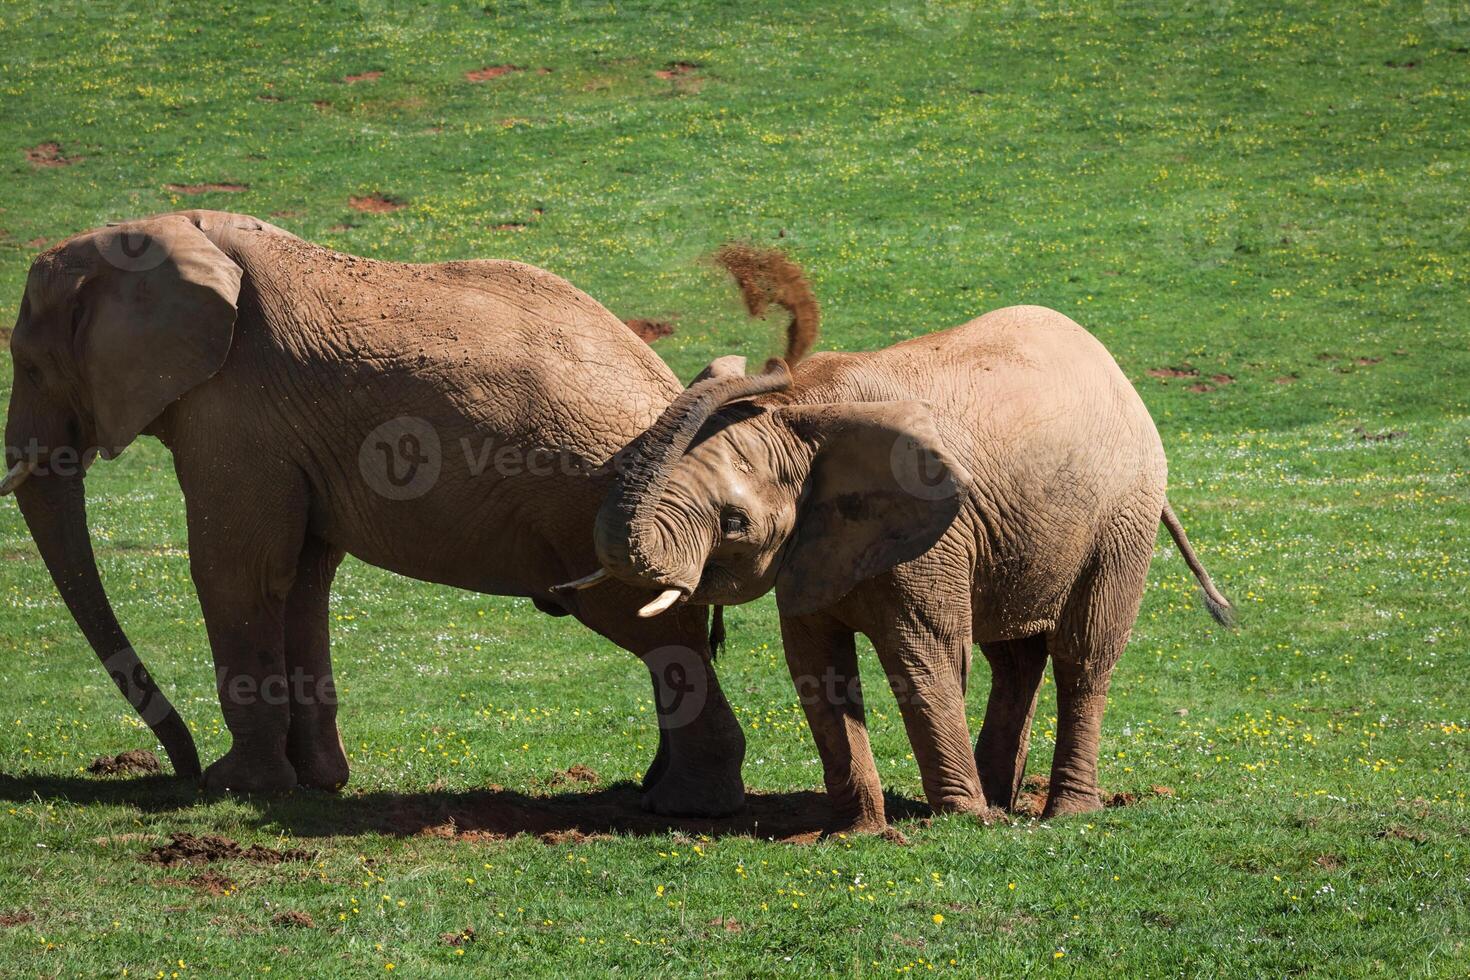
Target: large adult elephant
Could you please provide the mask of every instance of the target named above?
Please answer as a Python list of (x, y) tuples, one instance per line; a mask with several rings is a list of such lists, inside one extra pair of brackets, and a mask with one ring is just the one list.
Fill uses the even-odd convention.
[(375, 261), (333, 252), (249, 216), (189, 210), (81, 233), (40, 254), (31, 267), (12, 340), (15, 376), (6, 431), (8, 476), (1, 491), (14, 491), (34, 540), (74, 618), (121, 690), (153, 729), (180, 775), (199, 774), (199, 760), (188, 729), (142, 666), (115, 618), (99, 577), (86, 524), (83, 473), (95, 452), (111, 459), (141, 434), (156, 436), (171, 451), (186, 504), (190, 562), (215, 660), (219, 697), (233, 746), (203, 773), (207, 787), (250, 791), (341, 787), (349, 773), (338, 730), (328, 646), (328, 594), (343, 553), (412, 577), (486, 593), (530, 597), (544, 612), (567, 613), (646, 661), (655, 678), (675, 677), (674, 697), (659, 697), (660, 747), (644, 781), (646, 807), (669, 814), (724, 814), (741, 806), (744, 738), (710, 667), (706, 611), (692, 609), (652, 622), (638, 618), (639, 591), (553, 596), (550, 586), (595, 563), (592, 522), (611, 479), (610, 460), (654, 421), (682, 387), (661, 360), (606, 308), (552, 273), (511, 261), (465, 261), (420, 265)]

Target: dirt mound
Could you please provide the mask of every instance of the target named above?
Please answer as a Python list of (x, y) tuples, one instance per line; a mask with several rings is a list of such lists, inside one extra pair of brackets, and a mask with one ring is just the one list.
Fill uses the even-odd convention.
[(232, 878), (212, 869), (184, 880), (183, 884), (203, 893), (215, 896), (228, 896), (238, 890), (238, 885)]
[(459, 947), (475, 943), (477, 938), (474, 926), (467, 926), (459, 932), (447, 932), (440, 935), (441, 942), (453, 947)]
[(208, 183), (186, 184), (165, 184), (166, 189), (173, 192), (188, 195), (194, 195), (219, 192), (228, 193), (236, 193), (248, 191), (248, 185), (240, 183), (223, 182), (223, 183), (210, 182)]
[(69, 157), (64, 154), (61, 145), (55, 142), (45, 142), (25, 150), (26, 158), (33, 168), (47, 168), (68, 166), (79, 162), (84, 158), (78, 157)]
[(675, 331), (674, 325), (669, 321), (641, 318), (625, 320), (626, 325), (641, 339), (648, 343), (672, 335)]
[(553, 783), (557, 784), (566, 783), (581, 783), (595, 785), (601, 781), (599, 775), (589, 767), (581, 763), (570, 766), (564, 773), (558, 773), (553, 779)]
[(272, 925), (285, 928), (314, 928), (315, 924), (311, 916), (304, 912), (293, 910), (284, 910), (275, 914), (271, 920)]
[(142, 861), (168, 867), (184, 864), (205, 863), (227, 860), (243, 860), (265, 864), (277, 864), (290, 861), (310, 861), (315, 859), (316, 853), (298, 849), (281, 851), (259, 845), (242, 846), (231, 839), (215, 835), (196, 835), (189, 833), (174, 834), (169, 843), (153, 847), (140, 857)]
[(702, 66), (698, 64), (686, 61), (670, 62), (665, 68), (654, 71), (655, 76), (661, 79), (670, 80), (692, 73)]
[(486, 81), (512, 73), (524, 71), (524, 67), (511, 64), (488, 66), (476, 70), (466, 71), (463, 77), (468, 81), (477, 83)]
[(30, 910), (20, 909), (0, 912), (0, 927), (13, 927), (27, 924), (35, 921), (36, 917)]
[(801, 269), (778, 249), (765, 249), (742, 243), (729, 243), (715, 252), (712, 259), (732, 275), (740, 289), (748, 314), (752, 317), (762, 317), (773, 302), (790, 312), (785, 357), (789, 366), (793, 366), (805, 356), (817, 339), (820, 319), (819, 306)]
[(130, 750), (114, 756), (100, 756), (94, 759), (86, 771), (95, 775), (140, 774), (156, 774), (162, 771), (161, 763), (153, 752), (146, 750)]
[(385, 213), (397, 211), (407, 206), (405, 202), (390, 196), (375, 192), (367, 195), (349, 197), (349, 206), (355, 210), (362, 212), (375, 213)]

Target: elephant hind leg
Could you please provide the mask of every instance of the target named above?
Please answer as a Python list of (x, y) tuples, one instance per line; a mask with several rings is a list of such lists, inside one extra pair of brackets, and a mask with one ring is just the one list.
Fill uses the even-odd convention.
[(1046, 637), (1038, 635), (1021, 639), (982, 643), (981, 648), (991, 667), (992, 679), (985, 717), (975, 749), (976, 765), (988, 805), (1009, 809), (1014, 805), (1024, 775), (1033, 716), (1047, 658)]
[(1055, 631), (1047, 639), (1057, 686), (1058, 710), (1058, 735), (1050, 781), (1050, 794), (1043, 814), (1044, 818), (1098, 810), (1102, 805), (1097, 774), (1101, 727), (1112, 672), (1128, 640), (1139, 609), (1146, 580), (1155, 529), (1150, 524), (1146, 541), (1142, 534), (1104, 544), (1069, 599)]
[(348, 761), (336, 721), (337, 700), (330, 655), (329, 624), (330, 587), (344, 552), (319, 539), (307, 537), (285, 609), (285, 653), (291, 703), (286, 752), (301, 786), (333, 791), (340, 789), (348, 780)]

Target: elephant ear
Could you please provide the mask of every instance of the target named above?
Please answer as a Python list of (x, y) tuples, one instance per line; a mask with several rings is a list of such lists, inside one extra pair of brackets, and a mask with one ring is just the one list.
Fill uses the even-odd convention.
[(929, 406), (919, 400), (788, 407), (777, 412), (799, 437), (816, 447), (796, 521), (795, 533), (787, 545), (776, 579), (777, 600), (783, 615), (804, 615), (832, 605), (862, 582), (924, 553), (938, 541), (958, 515), (971, 483), (967, 470), (946, 450)]
[(111, 226), (73, 243), (72, 248), (95, 247), (97, 254), (88, 258), (96, 273), (82, 289), (79, 329), (74, 341), (80, 369), (90, 394), (99, 443), (106, 459), (117, 455), (172, 402), (220, 370), (231, 346), (242, 270), (184, 215), (170, 215)]

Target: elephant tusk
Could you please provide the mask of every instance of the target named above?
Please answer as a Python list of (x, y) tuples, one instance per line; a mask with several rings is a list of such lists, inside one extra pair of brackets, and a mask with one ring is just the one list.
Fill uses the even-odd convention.
[(551, 592), (579, 591), (598, 584), (609, 577), (606, 569), (600, 569), (588, 575), (573, 581), (553, 586)]
[(0, 496), (9, 495), (31, 475), (35, 467), (34, 461), (27, 459), (16, 463), (9, 471), (0, 485)]
[(651, 618), (664, 612), (685, 595), (682, 589), (672, 588), (666, 590), (658, 597), (640, 609), (637, 615), (641, 618)]

